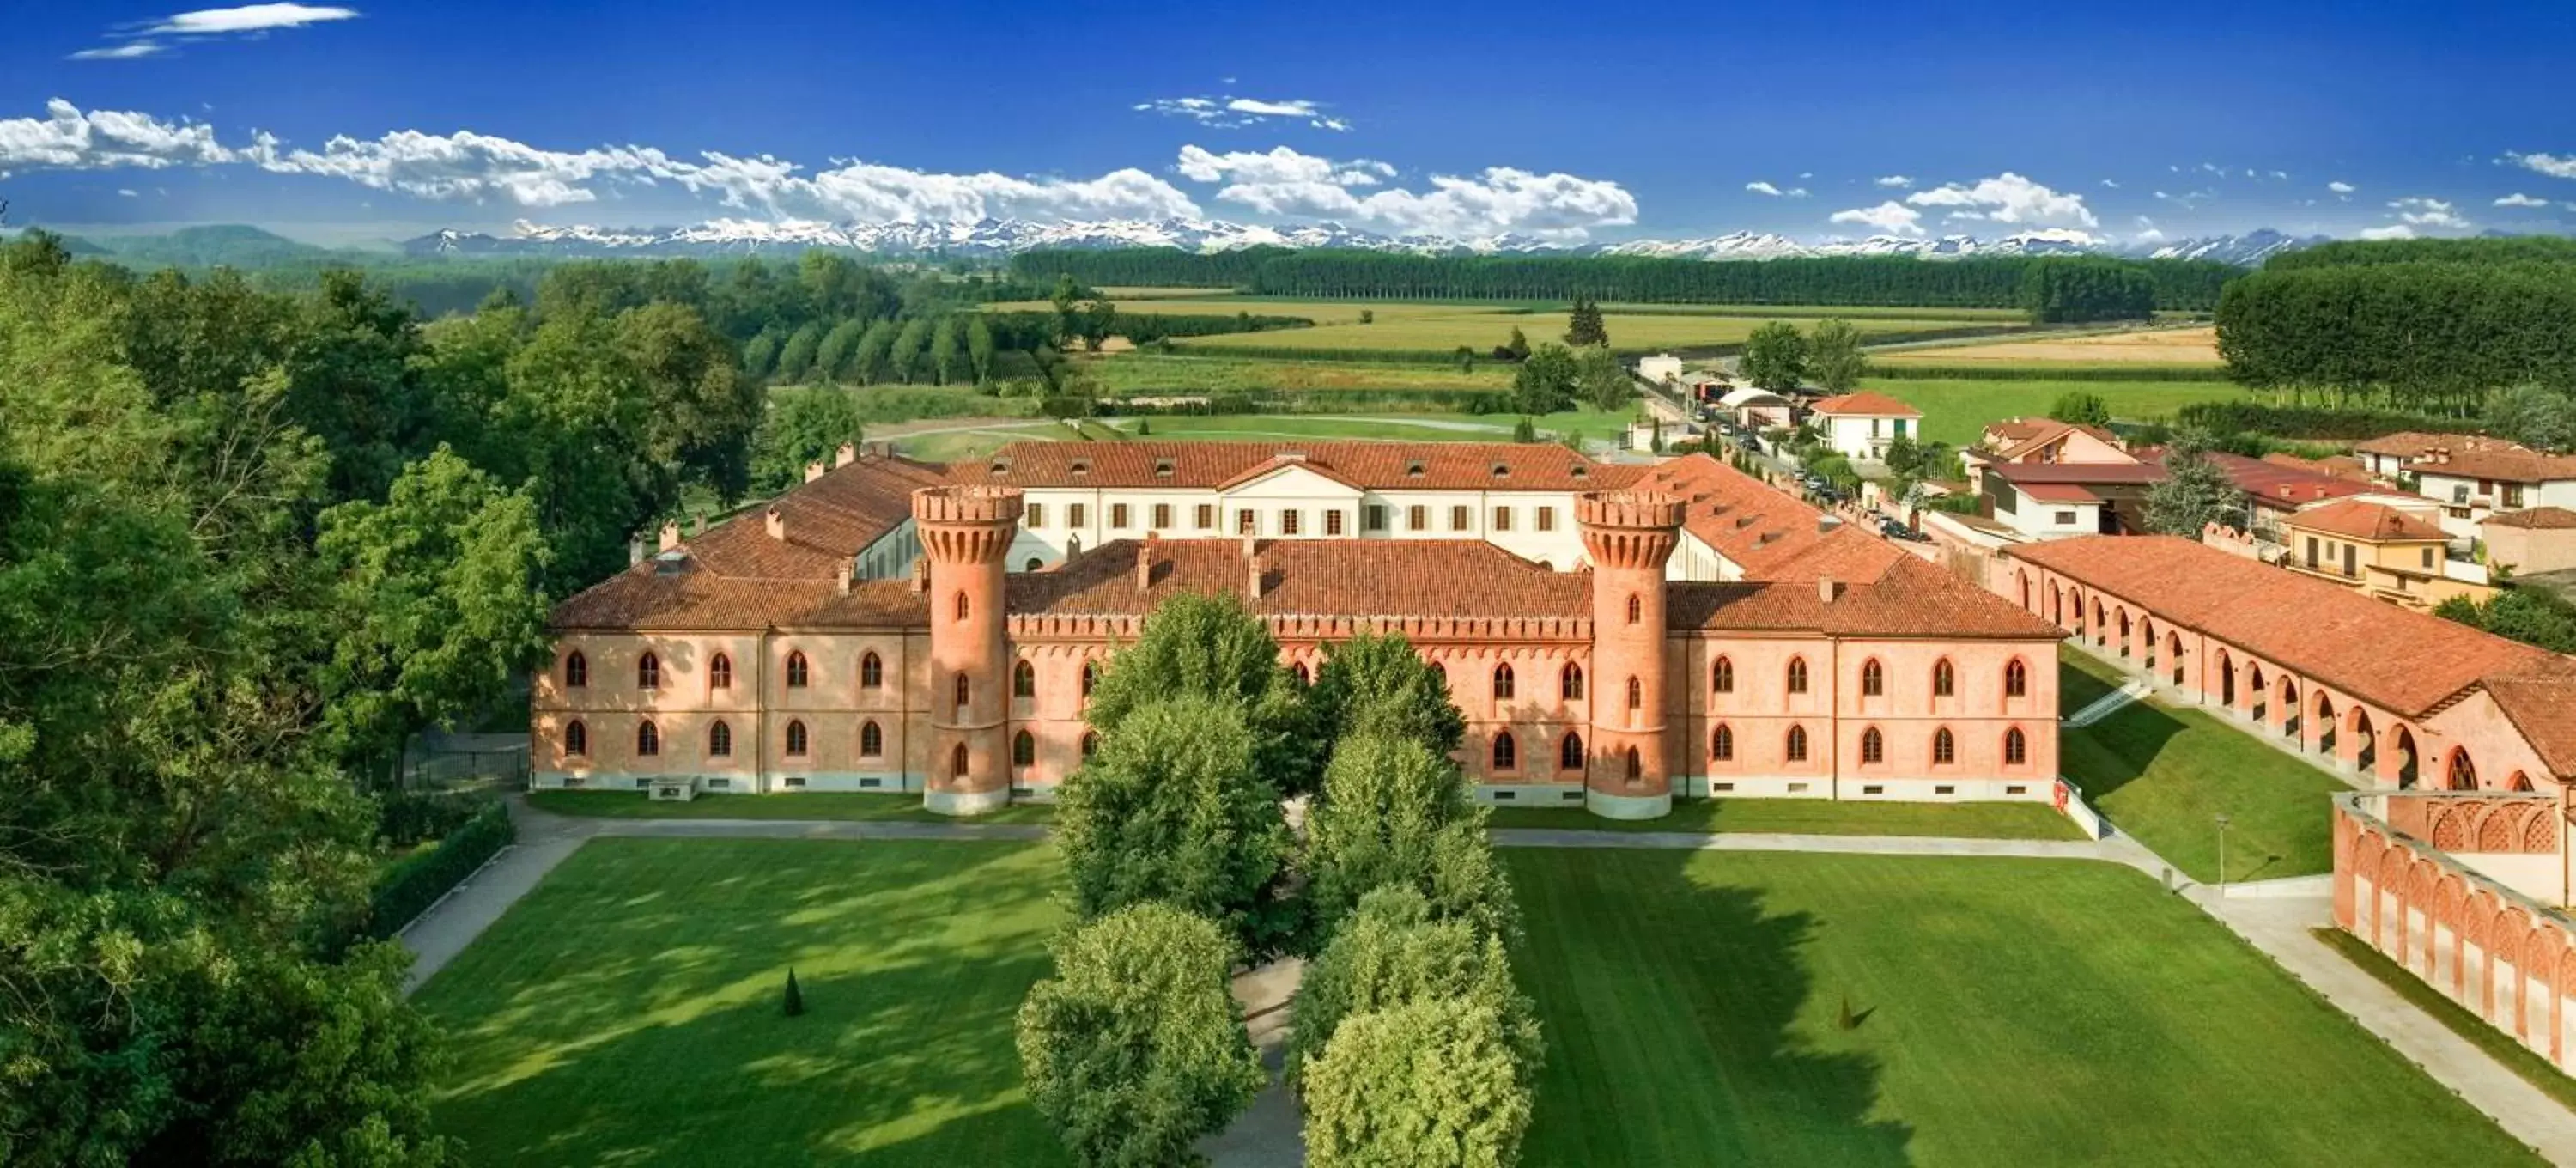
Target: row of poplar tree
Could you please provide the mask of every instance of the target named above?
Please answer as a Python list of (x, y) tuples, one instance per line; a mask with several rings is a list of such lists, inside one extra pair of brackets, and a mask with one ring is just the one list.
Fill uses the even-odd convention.
[[(1486, 837), (1486, 817), (1450, 758), (1465, 730), (1441, 676), (1400, 636), (1364, 636), (1333, 649), (1310, 686), (1279, 664), (1279, 648), (1261, 621), (1230, 595), (1175, 597), (1151, 616), (1136, 644), (1116, 655), (1092, 695), (1088, 718), (1101, 737), (1096, 755), (1063, 784), (1057, 834), (1075, 921), (1054, 946), (1055, 976), (1034, 986), (1018, 1017), (1018, 1043), (1029, 1097), (1082, 1165), (1199, 1163), (1195, 1145), (1242, 1113), (1268, 1081), (1228, 986), (1234, 970), (1291, 954), (1307, 957), (1285, 1072), (1304, 1114), (1307, 1161), (1315, 1165), (1512, 1165), (1529, 1122), (1543, 1045), (1533, 1005), (1515, 986), (1508, 953), (1520, 940), (1519, 911)], [(1287, 824), (1282, 800), (1310, 796), (1302, 840)]]

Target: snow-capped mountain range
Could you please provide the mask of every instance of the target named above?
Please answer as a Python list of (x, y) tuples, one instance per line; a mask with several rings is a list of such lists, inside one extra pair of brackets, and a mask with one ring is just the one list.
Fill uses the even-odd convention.
[(2320, 242), (2326, 237), (2293, 237), (2272, 231), (2116, 247), (2079, 231), (2045, 229), (1985, 238), (1964, 235), (1918, 238), (1885, 235), (1810, 243), (1771, 233), (1735, 232), (1711, 237), (1572, 244), (1517, 233), (1466, 239), (1427, 235), (1388, 235), (1331, 223), (1279, 227), (1222, 220), (1176, 219), (1043, 222), (989, 219), (971, 224), (721, 220), (674, 228), (614, 228), (518, 223), (508, 235), (445, 229), (405, 243), (411, 255), (678, 256), (831, 248), (888, 256), (1001, 256), (1042, 248), (1167, 247), (1206, 254), (1263, 245), (1297, 248), (1339, 248), (1424, 254), (1608, 254), (1715, 260), (1754, 260), (1822, 256), (1910, 256), (1924, 259), (2090, 253), (2257, 264), (2272, 254)]

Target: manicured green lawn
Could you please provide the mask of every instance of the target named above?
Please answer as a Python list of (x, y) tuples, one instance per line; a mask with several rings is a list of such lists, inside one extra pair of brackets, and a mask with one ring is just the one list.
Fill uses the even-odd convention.
[(2331, 870), (2329, 794), (2350, 788), (2326, 772), (2273, 749), (2236, 726), (2206, 712), (2150, 700), (2131, 703), (2088, 727), (2060, 732), (2060, 770), (2118, 827), (2197, 880), (2220, 880), (2217, 814), (2228, 814), (2226, 880), (2262, 880)]
[(2062, 644), (2059, 649), (2060, 716), (2071, 716), (2126, 684), (2128, 680), (2116, 668)]
[(2103, 396), (2115, 418), (2140, 421), (2170, 416), (2183, 405), (2206, 401), (2232, 401), (2245, 397), (2244, 389), (2226, 382), (1927, 379), (1872, 377), (1863, 380), (1862, 387), (1903, 400), (1924, 411), (1922, 430), (1927, 439), (1962, 446), (1975, 443), (1989, 421), (2016, 416), (2043, 417), (2060, 395), (2073, 391)]
[[(471, 1161), (482, 1164), (753, 1165), (840, 1163), (991, 1166), (1064, 1163), (1059, 1145), (1024, 1100), (1013, 1041), (1012, 1016), (1028, 988), (1048, 971), (1043, 941), (1058, 923), (1053, 849), (1030, 844), (600, 839), (587, 843), (423, 989), (416, 1001), (448, 1031), (455, 1062), (433, 1104), (440, 1127), (468, 1141)], [(788, 968), (796, 970), (808, 1013), (784, 1018), (778, 1004)]]
[(1601, 818), (1581, 808), (1495, 807), (1490, 823), (1494, 828), (1534, 828), (1631, 832), (1778, 833), (1845, 835), (1938, 836), (2025, 839), (2081, 839), (2071, 822), (2045, 804), (2000, 802), (1947, 804), (1780, 799), (1677, 799), (1671, 815), (1655, 820), (1630, 821)]
[[(1706, 852), (1513, 849), (1503, 851), (1529, 929), (1519, 968), (1546, 1026), (1547, 1058), (1525, 1162), (1552, 1165), (2335, 1165), (2534, 1164), (2530, 1152), (2193, 907), (2132, 870), (2091, 862)], [(1846, 1002), (1858, 1026), (1838, 1025)]]
[(2331, 927), (2311, 930), (2318, 939), (2469, 1042), (2566, 1107), (2576, 1110), (2576, 1081), (2504, 1031), (2488, 1023), (2353, 935)]
[(539, 810), (566, 815), (636, 819), (736, 819), (1011, 823), (1048, 823), (1055, 817), (1052, 804), (1016, 803), (989, 814), (966, 818), (939, 815), (924, 809), (919, 794), (820, 793), (764, 794), (704, 794), (687, 802), (651, 800), (642, 792), (543, 790), (528, 793), (529, 804)]

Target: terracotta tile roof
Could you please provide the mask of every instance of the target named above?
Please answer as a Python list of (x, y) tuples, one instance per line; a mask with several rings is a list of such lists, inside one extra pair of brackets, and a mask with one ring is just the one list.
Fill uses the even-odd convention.
[(2417, 516), (2387, 505), (2350, 499), (2296, 512), (2280, 520), (2284, 526), (2365, 541), (2413, 540), (2446, 540), (2447, 536), (2440, 527)]
[(2544, 506), (2490, 515), (2483, 521), (2483, 525), (2539, 530), (2555, 530), (2576, 529), (2576, 510), (2553, 506)]
[(1823, 534), (1793, 555), (1748, 570), (1748, 578), (1765, 581), (1812, 583), (1821, 576), (1845, 581), (1876, 580), (1899, 562), (1915, 558), (1874, 532), (1846, 522)]
[(2576, 775), (2576, 677), (2503, 677), (2487, 679), (2485, 689), (2555, 776)]
[(2068, 423), (2052, 419), (2016, 418), (1988, 424), (1981, 444), (1995, 451), (1996, 456), (2009, 461), (2019, 459), (2043, 449), (2074, 433), (2083, 433), (2115, 448), (2119, 446), (2118, 436), (2100, 427)]
[(2357, 592), (2172, 536), (2092, 536), (2013, 546), (2003, 553), (2104, 591), (2409, 718), (2419, 717), (2487, 678), (2523, 675), (2576, 676), (2576, 661), (2455, 623), (2366, 598)]
[(2365, 493), (2373, 489), (2370, 485), (2234, 454), (2212, 451), (2205, 456), (2221, 469), (2239, 489), (2261, 501), (2277, 504), (2301, 504)]
[[(1263, 592), (1249, 607), (1264, 615), (1407, 617), (1582, 617), (1590, 615), (1590, 574), (1547, 569), (1480, 540), (1328, 540), (1296, 539), (1258, 542), (1255, 550), (1263, 569)], [(1008, 577), (1008, 607), (1012, 614), (1138, 615), (1176, 592), (1244, 592), (1249, 574), (1240, 539), (1176, 540), (1154, 540), (1152, 584), (1140, 592), (1136, 579), (1140, 540), (1110, 540), (1050, 571)]]
[(1824, 513), (1794, 496), (1774, 488), (1704, 453), (1671, 459), (1644, 471), (1631, 486), (1670, 494), (1685, 504), (1684, 529), (1751, 574), (1803, 552), (1819, 541)]
[(2052, 503), (2099, 504), (2103, 499), (2078, 484), (2070, 483), (2028, 483), (2018, 485), (2023, 495), (2036, 501)]
[(2358, 459), (2348, 455), (2334, 455), (2320, 459), (2310, 459), (2283, 452), (2273, 452), (2263, 456), (2262, 461), (2289, 468), (2365, 483), (2372, 482), (2371, 476)]
[(1830, 415), (1885, 416), (1918, 418), (1923, 416), (1919, 409), (1903, 401), (1870, 390), (1819, 399), (1811, 407), (1812, 412)]
[(1908, 637), (2056, 641), (2064, 635), (2063, 630), (1952, 574), (1899, 551), (1880, 573), (1855, 579), (1837, 576), (1838, 592), (1830, 604), (1824, 600), (1817, 579), (1768, 582), (1676, 582), (1669, 585), (1668, 622), (1671, 627), (1721, 631), (1817, 632), (1840, 637)]
[(1408, 442), (1253, 442), (1119, 441), (1111, 442), (1015, 442), (986, 458), (951, 465), (951, 482), (1032, 487), (1083, 487), (1215, 489), (1270, 467), (1283, 457), (1300, 456), (1308, 467), (1344, 483), (1372, 490), (1587, 490), (1626, 486), (1638, 471), (1634, 466), (1598, 463), (1556, 444)]
[(2407, 468), (2417, 473), (2520, 483), (2537, 483), (2576, 479), (2576, 456), (2552, 455), (2518, 449), (2475, 449), (2434, 456), (2431, 460), (2413, 462)]
[(2463, 451), (2485, 449), (2524, 449), (2508, 440), (2482, 434), (2406, 432), (2400, 432), (2357, 443), (2352, 449), (2357, 453), (2374, 454), (2411, 460), (2439, 450)]
[(2141, 461), (2130, 463), (2010, 463), (1991, 466), (1985, 472), (2018, 486), (2051, 483), (2067, 483), (2087, 485), (2147, 484), (2164, 481), (2166, 470), (2160, 461)]
[(927, 598), (912, 592), (909, 581), (856, 581), (847, 595), (838, 594), (832, 581), (730, 578), (695, 569), (669, 574), (658, 572), (655, 560), (647, 560), (581, 593), (556, 607), (549, 624), (554, 630), (621, 629), (712, 631), (747, 631), (792, 627), (925, 627), (928, 621)]

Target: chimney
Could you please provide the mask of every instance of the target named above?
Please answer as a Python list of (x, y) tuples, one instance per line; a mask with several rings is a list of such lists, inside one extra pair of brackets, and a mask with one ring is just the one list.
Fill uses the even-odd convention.
[(857, 447), (855, 443), (844, 443), (838, 447), (835, 456), (834, 467), (850, 465), (857, 457)]
[(666, 522), (662, 527), (659, 534), (659, 550), (668, 551), (676, 547), (681, 541), (681, 525), (676, 520)]
[(926, 594), (929, 586), (929, 562), (926, 556), (915, 558), (912, 564), (910, 583), (911, 591), (917, 595)]
[(705, 513), (701, 511), (691, 515), (690, 535), (699, 535), (705, 532), (707, 525), (707, 521)]
[(810, 483), (823, 476), (828, 468), (825, 463), (817, 462), (806, 466), (804, 472), (804, 481)]
[(1818, 588), (1820, 603), (1829, 605), (1836, 600), (1840, 590), (1840, 585), (1830, 576), (1820, 576), (1818, 580)]
[(1141, 593), (1150, 590), (1155, 552), (1159, 541), (1158, 532), (1149, 531), (1147, 535), (1138, 545), (1136, 576), (1136, 589)]
[(630, 542), (630, 566), (639, 564), (645, 559), (644, 545), (641, 538), (632, 538)]
[(854, 555), (846, 561), (836, 583), (836, 593), (844, 597), (850, 593), (859, 570), (859, 559)]
[(1820, 534), (1829, 533), (1842, 524), (1842, 519), (1830, 513), (1820, 513), (1818, 520), (1817, 529)]
[(772, 506), (765, 511), (765, 524), (767, 533), (771, 538), (782, 542), (787, 539), (786, 526), (783, 514), (779, 508)]
[(1245, 596), (1248, 601), (1258, 599), (1262, 594), (1263, 573), (1255, 539), (1248, 536), (1243, 539), (1244, 562), (1247, 573)]

